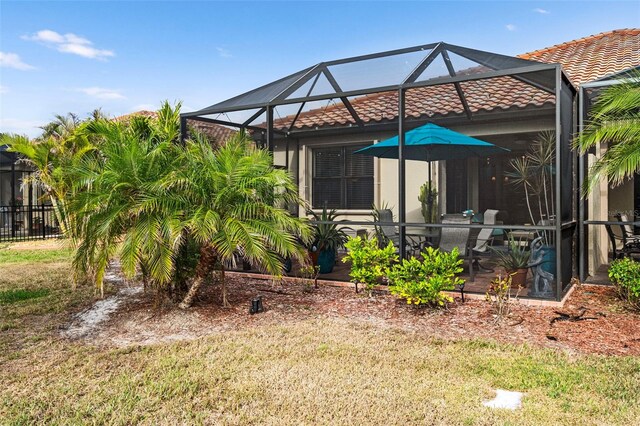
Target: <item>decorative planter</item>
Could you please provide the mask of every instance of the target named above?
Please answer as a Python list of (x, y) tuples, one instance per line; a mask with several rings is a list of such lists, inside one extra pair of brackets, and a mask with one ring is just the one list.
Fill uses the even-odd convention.
[(319, 273), (324, 274), (331, 273), (334, 267), (336, 259), (336, 252), (332, 250), (321, 250), (317, 255), (317, 264), (319, 267)]
[(512, 288), (525, 288), (526, 286), (526, 282), (528, 270), (527, 268), (521, 268), (514, 271), (509, 271), (510, 276), (511, 274), (512, 280)]

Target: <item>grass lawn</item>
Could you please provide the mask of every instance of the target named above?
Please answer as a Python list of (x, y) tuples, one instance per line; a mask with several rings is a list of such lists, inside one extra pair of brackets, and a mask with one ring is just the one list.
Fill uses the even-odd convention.
[[(231, 331), (187, 342), (120, 349), (93, 346), (60, 338), (58, 328), (69, 320), (70, 314), (93, 302), (93, 288), (70, 289), (71, 277), (67, 252), (7, 254), (8, 250), (0, 250), (0, 330), (0, 424), (64, 423), (153, 424), (474, 424), (565, 424), (569, 425), (640, 424), (640, 359), (632, 357), (582, 356), (523, 346), (512, 346), (483, 341), (447, 341), (426, 339), (408, 332), (362, 324), (351, 320), (307, 320)], [(516, 412), (485, 409), (481, 401), (493, 398), (495, 388), (526, 392), (522, 408)]]

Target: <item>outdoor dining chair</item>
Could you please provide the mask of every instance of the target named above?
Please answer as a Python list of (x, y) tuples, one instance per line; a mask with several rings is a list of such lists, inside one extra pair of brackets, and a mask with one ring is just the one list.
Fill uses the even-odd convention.
[[(494, 228), (482, 228), (477, 236), (475, 245), (472, 249), (474, 255), (481, 256), (490, 256), (491, 252), (489, 249), (493, 242), (493, 236)], [(483, 224), (490, 225), (495, 225), (497, 216), (500, 211), (492, 209), (486, 209), (483, 215)], [(482, 266), (477, 258), (472, 262), (480, 270), (488, 272), (493, 272), (493, 269)]]
[(640, 240), (636, 239), (628, 239), (625, 235), (625, 231), (623, 225), (619, 225), (621, 234), (619, 237), (613, 230), (613, 225), (609, 224), (605, 224), (605, 228), (610, 240), (612, 247), (612, 257), (614, 260), (626, 257), (630, 257), (635, 254), (640, 254)]
[[(460, 227), (443, 227), (441, 231), (440, 241), (438, 247), (441, 251), (450, 252), (457, 247), (460, 257), (468, 262), (469, 268), (470, 281), (474, 282), (474, 268), (473, 264), (474, 260), (473, 250), (470, 246), (470, 228)], [(458, 224), (469, 225), (472, 218), (457, 214), (443, 214), (441, 223), (445, 225)]]
[(640, 243), (640, 235), (635, 234), (632, 226), (626, 223), (630, 222), (628, 215), (621, 213), (614, 215), (614, 216), (618, 221), (626, 224), (621, 224), (620, 229), (621, 227), (621, 233), (622, 237), (625, 242), (634, 243)]
[[(400, 237), (395, 226), (393, 225), (376, 225), (376, 232), (378, 235), (380, 245), (387, 245), (390, 240), (398, 250), (399, 249), (400, 241)], [(405, 248), (406, 246), (406, 252), (414, 255), (420, 252), (421, 247), (420, 243), (416, 241), (410, 236), (406, 235)], [(392, 209), (381, 209), (377, 211), (377, 218), (380, 223), (391, 223), (394, 221)]]

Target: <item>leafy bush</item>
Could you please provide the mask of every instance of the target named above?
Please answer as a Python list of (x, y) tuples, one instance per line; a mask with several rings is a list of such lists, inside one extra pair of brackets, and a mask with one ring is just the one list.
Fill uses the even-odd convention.
[(612, 262), (609, 268), (608, 274), (611, 281), (616, 287), (619, 295), (623, 299), (632, 307), (637, 310), (640, 310), (640, 263), (629, 258), (624, 258)]
[(343, 258), (343, 262), (351, 262), (350, 278), (356, 285), (356, 292), (358, 283), (363, 283), (370, 296), (374, 287), (387, 273), (392, 264), (398, 260), (395, 248), (391, 241), (385, 248), (379, 248), (377, 239), (375, 237), (369, 240), (359, 237), (349, 239), (345, 245), (348, 251), (347, 255)]
[[(513, 274), (506, 274), (505, 276), (499, 275), (491, 281), (484, 298), (492, 305), (496, 316), (495, 323), (499, 322), (510, 314), (512, 294), (511, 294)], [(518, 285), (515, 297), (517, 299), (521, 288)]]
[(423, 304), (442, 306), (447, 302), (452, 302), (452, 298), (442, 291), (453, 290), (456, 286), (465, 282), (455, 275), (462, 272), (462, 263), (457, 248), (450, 252), (441, 252), (440, 250), (429, 247), (422, 252), (423, 261), (414, 258), (404, 259), (401, 264), (396, 265), (388, 272), (388, 280), (390, 284), (390, 292), (395, 295), (406, 300), (408, 304), (418, 305)]

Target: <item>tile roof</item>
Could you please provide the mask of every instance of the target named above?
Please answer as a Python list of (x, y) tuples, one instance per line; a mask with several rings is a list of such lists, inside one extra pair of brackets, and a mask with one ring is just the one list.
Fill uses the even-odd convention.
[[(567, 42), (550, 47), (519, 55), (520, 58), (549, 63), (560, 63), (571, 81), (577, 85), (623, 71), (629, 68), (640, 66), (640, 29), (624, 29), (611, 31)], [(510, 77), (500, 77), (487, 80), (470, 81), (460, 83), (472, 113), (512, 109), (536, 108), (554, 104), (554, 96), (546, 92)], [(464, 109), (453, 85), (441, 85), (412, 89), (407, 92), (406, 105), (407, 115), (414, 118), (460, 116), (464, 114)], [(351, 99), (352, 105), (364, 123), (392, 121), (397, 115), (397, 91), (363, 96)], [(330, 105), (302, 113), (296, 121), (294, 128), (299, 130), (319, 127), (355, 125), (355, 120), (339, 100)], [(293, 116), (287, 116), (274, 122), (274, 127), (280, 129), (289, 129)]]
[(574, 84), (578, 85), (618, 73), (627, 69), (640, 66), (640, 29), (623, 29), (610, 31), (570, 41), (517, 56), (524, 59), (550, 63), (561, 63), (565, 72)]
[[(223, 143), (236, 133), (236, 130), (221, 125), (188, 119), (187, 122), (189, 126), (203, 133), (209, 137), (214, 139), (214, 142)], [(151, 118), (157, 118), (157, 113), (152, 111), (143, 110), (124, 115), (114, 118), (115, 121), (126, 121), (135, 116), (139, 116)]]

